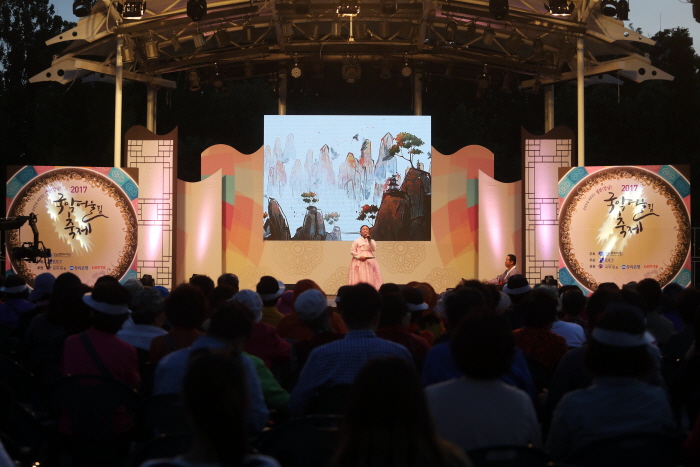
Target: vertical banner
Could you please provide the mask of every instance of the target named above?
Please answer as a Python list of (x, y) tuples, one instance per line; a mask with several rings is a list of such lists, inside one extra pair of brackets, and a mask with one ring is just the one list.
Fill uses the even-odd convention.
[[(49, 272), (57, 276), (65, 272), (73, 272), (86, 284), (92, 286), (97, 278), (104, 275), (110, 275), (124, 282), (130, 278), (137, 278), (136, 259), (138, 239), (137, 218), (138, 196), (137, 169), (36, 166), (8, 167), (7, 196), (7, 217), (23, 219), (36, 216), (35, 227), (39, 235), (35, 235), (29, 222), (6, 233), (7, 259), (7, 273), (22, 274), (31, 287), (37, 274)], [(45, 249), (51, 250), (51, 258), (43, 258)]]
[(559, 280), (562, 285), (575, 284), (587, 292), (594, 291), (600, 283), (611, 282), (619, 285), (648, 278), (656, 279), (662, 287), (673, 281), (687, 287), (691, 282), (690, 263), (690, 192), (689, 166), (621, 166), (617, 167), (584, 167), (560, 169), (559, 188), (559, 241), (560, 261)]

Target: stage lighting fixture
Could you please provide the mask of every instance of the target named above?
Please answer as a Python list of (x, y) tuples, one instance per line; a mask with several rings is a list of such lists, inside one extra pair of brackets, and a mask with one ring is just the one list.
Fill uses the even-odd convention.
[(363, 39), (367, 37), (367, 27), (366, 23), (358, 20), (357, 20), (352, 24), (353, 30), (353, 34), (355, 38), (359, 39)]
[(518, 32), (514, 30), (510, 37), (506, 39), (505, 44), (512, 52), (516, 52), (524, 43), (522, 36)]
[(503, 80), (501, 88), (501, 92), (507, 94), (511, 94), (514, 89), (517, 77), (513, 72), (506, 72), (503, 77)]
[(575, 46), (569, 41), (564, 41), (561, 46), (559, 50), (558, 57), (558, 67), (570, 61), (574, 56), (576, 52)]
[(480, 99), (483, 97), (484, 92), (489, 89), (491, 82), (491, 78), (489, 74), (488, 75), (487, 65), (484, 65), (484, 69), (482, 73), (477, 77), (477, 88), (476, 97)]
[(215, 38), (219, 49), (227, 46), (231, 44), (231, 42), (227, 31), (223, 29), (220, 29), (222, 30), (218, 30), (214, 35), (214, 39)]
[(182, 44), (180, 43), (178, 35), (175, 32), (174, 34), (170, 39), (170, 43), (175, 51), (180, 51), (178, 50), (182, 49)]
[(122, 59), (122, 63), (129, 63), (134, 62), (135, 58), (135, 49), (133, 41), (129, 35), (125, 35), (121, 51)]
[(293, 3), (295, 13), (299, 15), (305, 15), (309, 14), (310, 10), (310, 1), (308, 0), (294, 0)]
[(293, 28), (293, 23), (290, 21), (282, 21), (280, 24), (282, 36), (288, 38), (292, 37), (294, 33)]
[(379, 36), (382, 38), (387, 39), (390, 35), (391, 37), (391, 25), (390, 21), (386, 20), (382, 20), (379, 25)]
[(629, 2), (626, 0), (618, 0), (617, 12), (617, 16), (618, 20), (624, 21), (628, 21), (629, 19), (629, 10), (630, 12)]
[(344, 80), (348, 83), (355, 83), (361, 76), (361, 68), (359, 64), (355, 61), (349, 61), (343, 64), (342, 71), (342, 76)]
[(568, 0), (550, 0), (548, 5), (544, 4), (546, 8), (552, 16), (570, 16), (574, 9), (574, 4)]
[(74, 0), (73, 5), (73, 11), (74, 15), (80, 18), (84, 17), (89, 15), (91, 8), (91, 0)]
[(206, 44), (206, 40), (203, 33), (199, 31), (198, 31), (192, 36), (194, 44), (196, 48), (200, 48)]
[(245, 34), (245, 39), (244, 43), (250, 43), (254, 42), (254, 26), (248, 21), (246, 21), (242, 28)]
[(454, 42), (456, 34), (458, 28), (457, 23), (453, 20), (449, 20), (445, 26), (446, 30), (446, 35), (445, 39), (449, 42)]
[(409, 21), (403, 21), (399, 29), (398, 37), (405, 39), (413, 39), (414, 34), (415, 32), (415, 28), (413, 23)]
[(196, 71), (193, 70), (189, 72), (188, 77), (188, 87), (190, 91), (199, 91), (201, 88), (199, 77)]
[(505, 19), (509, 12), (509, 5), (508, 0), (489, 0), (489, 11), (495, 20), (501, 20)]
[(617, 15), (617, 0), (601, 0), (601, 10), (602, 14), (609, 17), (613, 17)]
[(305, 27), (304, 25), (304, 30), (307, 37), (312, 40), (317, 40), (319, 37), (319, 32), (320, 26), (318, 22), (313, 22), (309, 23), (306, 23)]
[(125, 19), (129, 19), (138, 20), (142, 18), (145, 11), (146, 5), (146, 1), (137, 0), (135, 1), (125, 1), (123, 6), (122, 17)]
[(382, 0), (381, 3), (381, 10), (382, 14), (389, 15), (396, 13), (398, 9), (397, 4), (397, 0)]
[(360, 8), (359, 3), (348, 1), (343, 1), (338, 4), (336, 12), (340, 16), (345, 16), (350, 17), (357, 16), (360, 12)]
[(302, 69), (299, 67), (298, 62), (299, 61), (295, 60), (294, 66), (291, 70), (291, 76), (295, 78), (299, 78), (302, 74)]
[(407, 60), (406, 59), (404, 67), (401, 69), (401, 73), (403, 77), (409, 77), (412, 73), (412, 69), (409, 65)]
[(243, 68), (244, 72), (244, 77), (249, 78), (253, 76), (254, 69), (252, 64), (250, 61), (246, 61), (244, 64)]
[(380, 64), (380, 78), (383, 79), (390, 79), (392, 75), (391, 72), (391, 66), (390, 61), (385, 59)]
[(186, 7), (187, 16), (194, 22), (198, 22), (203, 19), (207, 12), (207, 4), (206, 0), (188, 0)]
[(539, 76), (538, 76), (535, 81), (531, 90), (531, 93), (537, 95), (539, 92), (542, 85), (542, 83)]
[(475, 38), (477, 30), (476, 22), (472, 21), (467, 25), (466, 30), (465, 42), (468, 44), (469, 43)]
[(481, 42), (485, 45), (488, 46), (492, 44), (495, 39), (496, 35), (494, 30), (489, 26), (484, 30), (484, 32), (481, 38)]
[(146, 56), (148, 60), (156, 60), (159, 58), (159, 54), (158, 43), (155, 39), (151, 33), (151, 36), (145, 44), (145, 48)]
[(331, 31), (330, 35), (333, 37), (341, 37), (342, 35), (342, 24), (338, 21), (333, 21), (331, 27)]

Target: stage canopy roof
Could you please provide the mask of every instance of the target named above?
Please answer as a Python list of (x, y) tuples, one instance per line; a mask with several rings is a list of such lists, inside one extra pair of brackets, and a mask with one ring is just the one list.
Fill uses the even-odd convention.
[[(651, 65), (649, 58), (635, 47), (637, 43), (654, 44), (652, 40), (626, 28), (621, 20), (603, 14), (601, 4), (617, 4), (619, 10), (624, 0), (573, 0), (571, 16), (554, 16), (547, 8), (556, 6), (558, 0), (380, 0), (343, 3), (314, 0), (198, 0), (207, 5), (207, 12), (199, 22), (187, 16), (188, 0), (148, 0), (143, 17), (138, 19), (122, 18), (123, 1), (97, 0), (87, 16), (80, 19), (77, 26), (52, 39), (47, 43), (70, 42), (61, 55), (55, 56), (50, 68), (33, 77), (31, 81), (55, 81), (67, 84), (79, 78), (113, 80), (116, 72), (118, 54), (126, 59), (123, 78), (174, 88), (173, 72), (196, 70), (203, 81), (244, 78), (255, 76), (307, 73), (311, 76), (322, 76), (325, 65), (334, 63), (344, 73), (356, 73), (365, 66), (374, 65), (382, 75), (417, 72), (474, 80), (484, 72), (493, 77), (516, 77), (524, 87), (576, 79), (576, 50), (578, 37), (584, 37), (585, 78), (590, 82), (615, 82), (622, 78), (638, 82), (653, 79), (674, 79), (670, 75)], [(126, 52), (119, 54), (117, 39), (120, 35)]]

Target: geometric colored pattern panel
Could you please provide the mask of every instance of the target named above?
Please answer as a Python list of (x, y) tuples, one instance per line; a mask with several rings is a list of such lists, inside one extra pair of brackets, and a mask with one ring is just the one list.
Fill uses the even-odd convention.
[(571, 167), (574, 150), (574, 134), (570, 129), (560, 126), (541, 136), (532, 135), (522, 129), (523, 167), (523, 179), (524, 183), (523, 206), (524, 258), (519, 262), (520, 270), (531, 284), (537, 284), (546, 276), (558, 277), (559, 264), (558, 249), (558, 171), (559, 167)]
[(139, 278), (147, 274), (152, 276), (156, 284), (171, 289), (174, 285), (175, 271), (174, 266), (176, 179), (177, 129), (167, 135), (159, 136), (140, 126), (134, 126), (126, 133), (126, 166), (138, 168), (143, 186), (138, 219), (139, 238), (138, 253), (138, 268)]

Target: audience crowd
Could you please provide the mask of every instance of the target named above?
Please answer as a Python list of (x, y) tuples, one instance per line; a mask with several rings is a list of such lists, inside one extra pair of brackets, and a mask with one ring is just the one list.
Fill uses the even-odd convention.
[[(272, 448), (290, 424), (313, 421), (316, 432), (332, 432), (324, 465), (337, 467), (392, 466), (480, 466), (483, 450), (507, 447), (538, 451), (544, 458), (574, 466), (591, 465), (585, 453), (621, 437), (640, 437), (657, 455), (663, 451), (665, 465), (700, 465), (700, 317), (700, 290), (671, 283), (664, 288), (652, 278), (623, 286), (605, 282), (587, 296), (577, 285), (531, 284), (521, 274), (511, 274), (503, 285), (466, 279), (439, 295), (429, 283), (383, 284), (378, 291), (366, 283), (341, 287), (330, 296), (315, 282), (306, 278), (289, 287), (273, 276), (261, 276), (254, 290), (240, 289), (237, 275), (228, 272), (215, 279), (199, 274), (171, 290), (133, 279), (121, 284), (111, 276), (101, 276), (91, 288), (70, 272), (55, 277), (47, 272), (36, 277), (31, 290), (20, 275), (9, 275), (0, 288), (0, 349), (3, 369), (0, 373), (0, 442), (0, 463), (9, 457), (21, 465), (142, 465), (146, 467), (259, 466), (298, 465), (289, 460), (287, 451)], [(55, 400), (54, 387), (76, 375), (95, 375), (94, 390), (111, 385), (140, 399), (141, 407), (131, 410), (127, 402), (118, 402), (102, 440), (113, 440), (118, 449), (97, 463), (71, 447), (81, 437), (98, 440), (97, 433), (85, 433), (69, 400)], [(166, 429), (176, 413), (182, 418), (178, 431)], [(18, 413), (35, 423), (22, 425)], [(40, 434), (30, 438), (28, 426)], [(305, 443), (293, 441), (299, 451)]]

